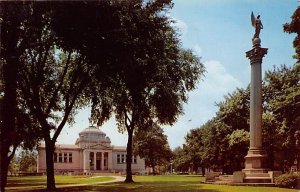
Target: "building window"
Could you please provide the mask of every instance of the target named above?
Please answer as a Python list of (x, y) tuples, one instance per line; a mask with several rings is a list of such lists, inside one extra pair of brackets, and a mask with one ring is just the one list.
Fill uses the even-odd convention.
[(122, 164), (126, 163), (126, 159), (125, 154), (117, 154), (117, 162), (118, 164)]
[(54, 153), (53, 160), (54, 158), (54, 163), (57, 163), (57, 153)]
[(118, 154), (117, 155), (117, 163), (120, 164), (121, 164), (121, 157), (120, 156), (122, 155)]
[(67, 163), (68, 155), (69, 154), (65, 153), (64, 154), (63, 162), (66, 163)]
[(121, 157), (121, 163), (124, 163), (122, 164), (126, 163), (126, 162), (125, 158), (126, 160), (125, 155), (126, 154), (122, 154)]
[(136, 164), (137, 164), (137, 157), (135, 156), (133, 156), (133, 163)]
[(59, 158), (58, 162), (61, 163), (62, 163), (62, 153), (59, 153), (58, 156), (58, 160)]
[(67, 162), (72, 163), (72, 153), (69, 153), (69, 157), (68, 155), (69, 159), (69, 161)]

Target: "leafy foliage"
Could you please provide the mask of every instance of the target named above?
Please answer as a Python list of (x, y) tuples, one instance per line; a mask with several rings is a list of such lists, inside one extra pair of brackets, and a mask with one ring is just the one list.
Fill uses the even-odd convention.
[(155, 174), (156, 172), (155, 167), (158, 166), (168, 166), (172, 155), (172, 152), (168, 144), (167, 137), (163, 132), (162, 128), (157, 125), (158, 124), (153, 124), (153, 126), (152, 127), (145, 130), (141, 130), (137, 131), (133, 138), (134, 152), (136, 154), (145, 159), (145, 165), (149, 167), (152, 167), (152, 173)]
[(297, 152), (299, 148), (300, 136), (299, 124), (300, 112), (300, 91), (299, 93), (300, 85), (300, 65), (296, 64), (290, 68), (283, 65), (279, 68), (266, 72), (265, 81), (266, 91), (265, 95), (267, 113), (269, 117), (269, 125), (272, 121), (272, 127), (274, 128), (269, 128), (269, 131), (272, 131), (275, 142), (272, 144), (275, 151), (281, 153), (284, 158), (279, 163), (285, 166), (290, 167), (294, 162), (295, 158), (297, 158), (298, 154)]
[[(198, 166), (203, 165), (207, 168), (216, 169), (220, 169), (226, 173), (231, 173), (236, 170), (242, 170), (244, 159), (247, 153), (249, 144), (249, 88), (245, 89), (238, 89), (232, 93), (224, 97), (224, 101), (217, 104), (219, 110), (214, 118), (199, 128), (191, 130), (186, 137), (186, 142), (183, 155), (190, 158), (185, 158), (187, 162), (193, 158), (197, 159)], [(300, 77), (299, 64), (296, 64), (292, 67), (282, 66), (266, 72), (263, 84), (263, 145), (267, 153), (267, 166), (273, 170), (288, 171), (294, 164), (294, 160), (299, 160), (299, 110), (299, 99)], [(177, 158), (182, 160), (182, 157)], [(299, 167), (299, 164), (295, 166)]]
[(19, 167), (19, 171), (22, 172), (35, 172), (36, 170), (37, 158), (36, 160), (37, 156), (36, 152), (27, 150), (23, 150), (19, 155), (18, 161)]
[(290, 23), (288, 23), (284, 24), (283, 28), (285, 32), (290, 33), (296, 33), (297, 35), (294, 40), (293, 42), (293, 46), (294, 46), (296, 54), (294, 56), (298, 61), (299, 63), (300, 59), (300, 41), (299, 37), (300, 33), (300, 16), (299, 18), (300, 12), (300, 7), (298, 7), (293, 14), (291, 18), (292, 19)]
[(288, 174), (283, 174), (275, 178), (275, 185), (279, 187), (286, 188), (295, 188), (297, 185), (297, 180), (298, 176), (296, 174), (292, 173), (286, 173)]
[[(121, 9), (114, 13), (116, 23), (113, 27), (113, 33), (101, 37), (106, 40), (110, 39), (109, 43), (115, 46), (106, 46), (105, 50), (109, 49), (110, 54), (106, 54), (101, 58), (97, 58), (93, 55), (87, 54), (87, 59), (94, 64), (96, 82), (95, 87), (97, 94), (104, 91), (110, 95), (98, 94), (94, 96), (92, 106), (93, 121), (100, 124), (114, 112), (116, 118), (118, 127), (121, 132), (127, 131), (128, 135), (127, 154), (127, 176), (126, 181), (132, 182), (131, 169), (132, 147), (132, 138), (133, 132), (137, 129), (144, 129), (148, 127), (152, 124), (152, 120), (156, 119), (158, 124), (173, 124), (182, 112), (182, 104), (187, 101), (187, 92), (194, 89), (204, 69), (198, 58), (194, 56), (190, 50), (182, 50), (176, 33), (171, 26), (171, 22), (167, 16), (162, 11), (172, 5), (170, 1), (160, 1), (150, 2), (145, 5), (142, 1), (121, 1), (117, 2), (113, 2), (113, 7), (122, 5)], [(103, 46), (96, 46), (96, 49), (87, 51), (90, 53), (102, 51)], [(110, 78), (103, 78), (103, 70)], [(104, 81), (110, 87), (102, 87)], [(105, 112), (105, 118), (98, 117)], [(90, 41), (87, 38), (87, 42), (93, 43), (98, 41)], [(86, 46), (93, 49), (95, 46)], [(104, 65), (100, 62), (105, 59)]]

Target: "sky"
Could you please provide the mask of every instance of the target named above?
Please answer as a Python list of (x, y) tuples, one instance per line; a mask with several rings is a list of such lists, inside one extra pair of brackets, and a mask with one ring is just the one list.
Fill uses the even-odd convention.
[[(268, 54), (263, 58), (262, 73), (284, 64), (288, 66), (292, 66), (297, 61), (292, 58), (294, 51), (292, 44), (295, 34), (283, 33), (283, 24), (290, 22), (292, 14), (299, 5), (298, 0), (173, 0), (175, 6), (167, 13), (174, 22), (174, 26), (180, 34), (181, 43), (184, 48), (191, 49), (200, 59), (205, 66), (206, 72), (195, 90), (189, 93), (189, 98), (188, 103), (184, 104), (184, 114), (179, 117), (177, 122), (172, 126), (163, 126), (164, 131), (167, 136), (171, 148), (173, 149), (184, 144), (185, 140), (184, 138), (190, 129), (198, 128), (209, 120), (214, 117), (218, 109), (215, 104), (223, 100), (224, 96), (232, 92), (237, 88), (245, 88), (250, 82), (250, 62), (246, 57), (245, 52), (252, 48), (252, 44), (251, 40), (254, 34), (254, 29), (251, 24), (250, 16), (252, 11), (256, 17), (259, 13), (264, 27), (261, 31), (260, 35), (261, 41), (261, 46), (268, 49)], [(80, 132), (89, 126), (89, 118), (90, 112), (88, 108), (79, 112), (75, 118), (75, 124), (66, 126), (58, 138), (57, 143), (64, 144), (74, 144)], [(119, 146), (126, 146), (127, 142), (127, 133), (122, 134), (118, 132), (114, 118), (113, 118), (99, 128), (111, 139), (112, 145)]]

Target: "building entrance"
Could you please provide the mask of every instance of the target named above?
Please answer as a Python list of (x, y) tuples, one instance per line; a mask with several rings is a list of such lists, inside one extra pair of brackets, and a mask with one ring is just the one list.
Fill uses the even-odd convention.
[(102, 153), (101, 152), (97, 152), (96, 155), (96, 170), (101, 170), (101, 159)]

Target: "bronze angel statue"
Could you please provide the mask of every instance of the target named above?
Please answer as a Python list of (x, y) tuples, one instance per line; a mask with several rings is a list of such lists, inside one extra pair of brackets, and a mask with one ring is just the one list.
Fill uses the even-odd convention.
[(251, 21), (252, 25), (255, 29), (255, 35), (254, 33), (253, 39), (255, 38), (259, 38), (260, 30), (264, 28), (263, 27), (262, 23), (260, 19), (260, 15), (259, 15), (255, 18), (254, 14), (253, 13), (252, 11), (251, 16)]

